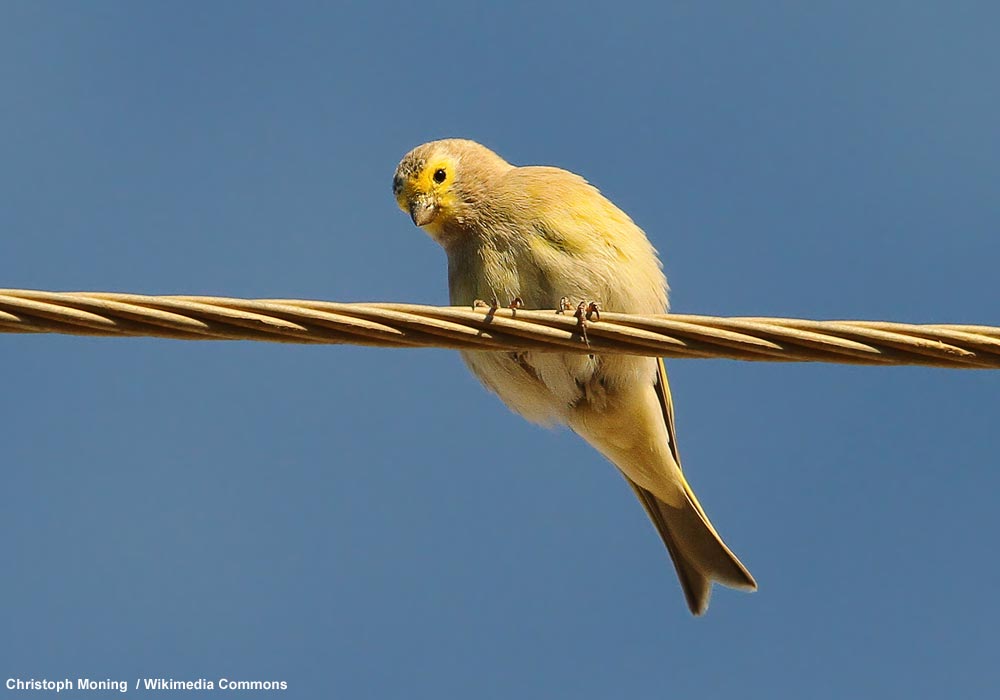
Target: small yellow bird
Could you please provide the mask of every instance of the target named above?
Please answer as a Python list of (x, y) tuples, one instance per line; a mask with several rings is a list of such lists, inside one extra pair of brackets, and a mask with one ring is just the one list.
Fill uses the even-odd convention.
[[(657, 255), (641, 228), (581, 176), (553, 167), (515, 167), (476, 141), (449, 139), (424, 144), (407, 153), (396, 169), (392, 187), (399, 207), (446, 250), (451, 304), (472, 305), (477, 300), (520, 300), (525, 309), (560, 309), (562, 299), (597, 301), (608, 311), (643, 314), (665, 313), (668, 308), (668, 287)], [(531, 421), (545, 425), (566, 424), (619, 468), (653, 521), (673, 561), (690, 610), (698, 616), (707, 609), (713, 580), (738, 589), (756, 590), (754, 578), (718, 536), (682, 473), (675, 435), (672, 400), (662, 360), (622, 355), (587, 355), (523, 352), (467, 351), (461, 355), (473, 373), (511, 409)]]

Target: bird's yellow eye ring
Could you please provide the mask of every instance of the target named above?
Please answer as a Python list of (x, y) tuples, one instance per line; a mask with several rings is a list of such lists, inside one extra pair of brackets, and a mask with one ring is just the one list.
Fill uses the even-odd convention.
[(435, 171), (433, 175), (433, 179), (435, 183), (440, 184), (444, 182), (447, 177), (447, 172), (443, 169), (440, 168)]

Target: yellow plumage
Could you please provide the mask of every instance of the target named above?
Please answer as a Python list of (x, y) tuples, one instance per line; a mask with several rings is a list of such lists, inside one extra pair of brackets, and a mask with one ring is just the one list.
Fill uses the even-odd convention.
[[(446, 250), (451, 303), (470, 306), (474, 300), (522, 300), (525, 309), (557, 309), (561, 298), (599, 302), (604, 310), (647, 314), (664, 313), (668, 307), (668, 287), (656, 253), (639, 226), (580, 176), (554, 167), (514, 167), (487, 148), (470, 140), (451, 139), (427, 143), (408, 153), (398, 165), (392, 186), (399, 205)], [(682, 474), (676, 445), (672, 402), (662, 361), (621, 355), (594, 356), (523, 352), (462, 352), (472, 372), (513, 410), (529, 420), (546, 425), (567, 424), (617, 466), (632, 486), (668, 548), (691, 611), (699, 615), (707, 608), (712, 581), (743, 589), (756, 589), (754, 579), (718, 536)]]

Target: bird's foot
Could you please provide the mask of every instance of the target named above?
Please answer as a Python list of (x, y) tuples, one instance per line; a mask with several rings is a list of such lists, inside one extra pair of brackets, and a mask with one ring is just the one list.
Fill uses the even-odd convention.
[(474, 310), (480, 308), (489, 308), (491, 314), (501, 307), (496, 296), (495, 295), (489, 303), (481, 299), (475, 299), (472, 305)]
[[(472, 304), (473, 310), (484, 308), (489, 308), (489, 315), (493, 314), (501, 307), (497, 298), (493, 296), (491, 304), (479, 299), (475, 299)], [(514, 297), (506, 307), (512, 310), (517, 310), (523, 308), (524, 304), (523, 300), (519, 297)]]
[[(574, 316), (577, 319), (581, 337), (589, 349), (590, 345), (587, 333), (587, 322), (592, 320), (595, 321), (600, 321), (600, 310), (597, 302), (591, 301), (581, 301), (576, 308)], [(559, 304), (562, 306), (562, 299)]]

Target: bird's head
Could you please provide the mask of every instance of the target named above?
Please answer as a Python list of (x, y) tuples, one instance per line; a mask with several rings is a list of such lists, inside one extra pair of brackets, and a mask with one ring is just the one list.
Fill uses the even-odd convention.
[(481, 203), (488, 199), (488, 192), (494, 178), (513, 167), (487, 148), (475, 142), (461, 139), (447, 139), (423, 144), (409, 152), (398, 165), (393, 180), (393, 192), (400, 208), (409, 214), (415, 225), (428, 231), (434, 238), (443, 243), (449, 231), (455, 231), (474, 219)]

